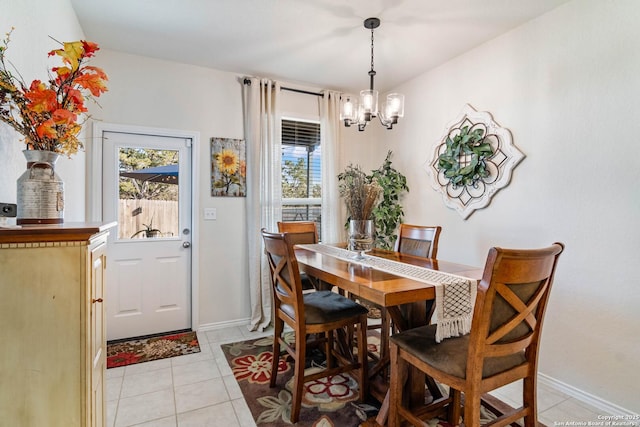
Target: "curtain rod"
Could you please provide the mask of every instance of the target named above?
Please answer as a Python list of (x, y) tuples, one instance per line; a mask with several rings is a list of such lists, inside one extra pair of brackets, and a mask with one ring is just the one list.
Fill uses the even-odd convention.
[[(313, 92), (299, 89), (292, 88), (281, 86), (279, 89), (298, 93), (312, 95), (322, 97), (324, 97), (324, 94), (322, 93)], [(251, 85), (251, 81), (247, 78), (243, 79), (243, 84), (247, 85)]]

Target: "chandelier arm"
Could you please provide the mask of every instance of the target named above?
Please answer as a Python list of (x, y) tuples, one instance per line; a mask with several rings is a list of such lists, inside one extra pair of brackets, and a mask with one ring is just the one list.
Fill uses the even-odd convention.
[(380, 121), (381, 124), (388, 129), (392, 129), (394, 124), (397, 124), (397, 116), (393, 116), (389, 118), (388, 119), (384, 118), (382, 114), (379, 114), (378, 117)]

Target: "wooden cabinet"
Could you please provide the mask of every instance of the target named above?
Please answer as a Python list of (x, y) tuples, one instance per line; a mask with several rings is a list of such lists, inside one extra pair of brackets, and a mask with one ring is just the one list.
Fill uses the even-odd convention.
[(115, 224), (68, 223), (59, 225), (25, 226), (20, 229), (0, 229), (0, 416), (2, 425), (27, 427), (56, 426), (103, 426), (105, 422), (104, 381), (106, 358), (104, 292), (106, 257), (106, 244), (108, 229)]

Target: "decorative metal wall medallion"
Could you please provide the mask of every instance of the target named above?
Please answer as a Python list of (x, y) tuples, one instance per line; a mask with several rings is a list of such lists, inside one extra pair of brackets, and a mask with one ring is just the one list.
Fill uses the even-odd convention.
[(467, 104), (457, 118), (447, 125), (444, 135), (434, 147), (431, 159), (427, 161), (426, 168), (431, 180), (432, 187), (442, 195), (445, 205), (456, 210), (465, 220), (477, 209), (481, 209), (487, 206), (493, 196), (502, 188), (509, 184), (513, 169), (525, 156), (513, 143), (511, 134), (508, 129), (499, 126), (488, 112), (479, 112)]

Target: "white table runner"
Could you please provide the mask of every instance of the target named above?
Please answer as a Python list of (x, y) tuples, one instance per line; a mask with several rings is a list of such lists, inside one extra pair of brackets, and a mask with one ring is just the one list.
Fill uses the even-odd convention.
[(365, 254), (363, 259), (355, 259), (355, 253), (344, 249), (322, 244), (304, 244), (297, 247), (327, 255), (350, 262), (414, 280), (434, 285), (436, 296), (435, 303), (436, 329), (436, 341), (440, 342), (444, 338), (459, 336), (470, 332), (477, 289), (477, 280), (438, 271), (405, 263)]

